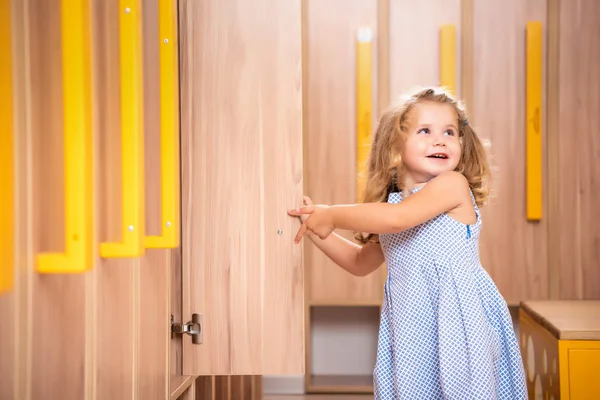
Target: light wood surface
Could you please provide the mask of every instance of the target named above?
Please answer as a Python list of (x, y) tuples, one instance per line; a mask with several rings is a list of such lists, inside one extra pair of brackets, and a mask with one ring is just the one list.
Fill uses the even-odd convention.
[[(390, 87), (391, 100), (395, 100), (399, 96), (420, 86), (439, 85), (440, 81), (439, 33), (441, 25), (454, 24), (456, 28), (456, 71), (461, 71), (461, 45), (460, 40), (462, 32), (461, 21), (461, 0), (424, 0), (417, 2), (409, 0), (390, 0), (390, 74)], [(457, 93), (460, 97), (463, 77), (457, 73), (456, 82)]]
[(196, 379), (196, 389), (195, 400), (260, 400), (263, 398), (262, 377), (258, 376), (244, 375), (242, 376), (239, 375), (235, 376), (201, 376)]
[[(25, 202), (30, 207), (25, 221), (21, 221), (22, 228), (28, 230), (31, 249), (30, 258), (27, 262), (29, 285), (26, 289), (30, 297), (23, 307), (28, 309), (28, 322), (22, 338), (27, 341), (29, 359), (23, 370), (30, 381), (26, 383), (31, 398), (63, 399), (68, 398), (84, 398), (87, 386), (91, 384), (93, 359), (86, 359), (86, 351), (93, 341), (95, 332), (86, 335), (86, 311), (92, 298), (93, 290), (85, 275), (41, 274), (36, 273), (36, 255), (41, 252), (63, 252), (65, 244), (64, 147), (62, 56), (61, 51), (61, 9), (45, 1), (33, 0), (28, 2), (29, 24), (26, 28), (29, 35), (30, 62), (28, 66), (30, 74), (29, 115), (28, 127), (30, 136), (26, 146), (27, 168), (30, 172), (23, 171), (23, 176), (31, 176)], [(37, 327), (43, 327), (43, 335), (33, 335), (33, 320)]]
[[(65, 214), (63, 152), (63, 104), (60, 8), (35, 0), (14, 3), (20, 52), (19, 67), (15, 80), (20, 86), (16, 111), (18, 188), (17, 281), (10, 313), (1, 308), (2, 320), (12, 319), (10, 326), (16, 336), (9, 338), (15, 347), (11, 353), (2, 352), (2, 372), (5, 358), (12, 362), (12, 373), (2, 374), (2, 398), (31, 399), (99, 398), (128, 399), (133, 395), (142, 398), (165, 398), (168, 394), (168, 275), (166, 251), (153, 251), (138, 259), (96, 259), (92, 270), (85, 274), (41, 274), (35, 270), (35, 256), (41, 251), (64, 251), (64, 218)], [(93, 76), (95, 189), (94, 214), (88, 217), (96, 222), (95, 243), (120, 237), (121, 208), (120, 189), (120, 115), (118, 55), (119, 49), (117, 24), (119, 11), (117, 2), (93, 2), (91, 12), (94, 22), (92, 29)], [(149, 160), (148, 177), (157, 175), (159, 165), (152, 159), (159, 146), (152, 110), (156, 105), (158, 92), (152, 90), (154, 74), (148, 73), (146, 104), (150, 107), (146, 146)], [(159, 204), (153, 203), (146, 207), (149, 233), (160, 223)], [(146, 63), (154, 63), (156, 36), (150, 33)], [(155, 197), (160, 192), (156, 180), (147, 179), (146, 197)], [(149, 10), (147, 23), (151, 32), (157, 15)]]
[(564, 340), (600, 340), (600, 300), (558, 300), (556, 301), (530, 301), (522, 303), (523, 310), (529, 314), (531, 318), (551, 332), (557, 339)]
[[(357, 203), (357, 162), (356, 89), (356, 44), (358, 29), (370, 28), (373, 34), (372, 55), (372, 125), (378, 121), (380, 100), (387, 101), (390, 91), (379, 92), (379, 74), (383, 74), (382, 78), (389, 82), (389, 64), (381, 66), (380, 61), (387, 55), (388, 35), (379, 29), (379, 21), (389, 19), (389, 14), (378, 14), (378, 7), (384, 2), (373, 0), (329, 0), (325, 1), (303, 0), (304, 133), (304, 172), (305, 180), (304, 193), (316, 203), (332, 204)], [(373, 306), (380, 308), (385, 266), (366, 277), (356, 277), (345, 271), (330, 260), (310, 242), (306, 241), (304, 245), (307, 284), (306, 335), (306, 363), (305, 386), (307, 391), (331, 392), (372, 391), (372, 383), (356, 383), (351, 377), (339, 376), (329, 378), (314, 374), (315, 365), (314, 348), (312, 336), (317, 329), (311, 315), (318, 306)], [(354, 241), (352, 232), (338, 231), (340, 235)]]
[(27, 334), (31, 312), (31, 308), (27, 301), (29, 294), (30, 260), (31, 255), (30, 242), (30, 230), (22, 226), (29, 219), (31, 208), (27, 201), (30, 188), (28, 173), (30, 169), (27, 144), (29, 131), (27, 127), (29, 102), (27, 89), (30, 79), (27, 69), (30, 55), (26, 27), (28, 23), (28, 17), (22, 4), (4, 3), (5, 11), (11, 16), (12, 34), (8, 40), (12, 40), (12, 92), (14, 157), (13, 164), (15, 174), (13, 182), (14, 203), (14, 243), (7, 243), (6, 246), (14, 246), (14, 265), (3, 264), (3, 268), (13, 268), (14, 283), (11, 291), (0, 294), (0, 367), (0, 399), (24, 399), (30, 391), (27, 379), (31, 354)]
[(172, 375), (170, 379), (170, 400), (176, 400), (180, 398), (180, 396), (194, 384), (196, 380), (195, 376)]
[[(527, 0), (494, 1), (474, 0), (474, 27), (473, 76), (462, 79), (473, 79), (473, 102), (467, 105), (470, 123), (482, 139), (491, 143), (489, 150), (493, 172), (493, 184), (494, 196), (482, 210), (483, 226), (480, 241), (481, 261), (508, 302), (513, 304), (525, 299), (544, 299), (548, 297), (547, 223), (545, 217), (539, 222), (528, 222), (526, 218), (525, 177), (525, 72), (525, 30), (527, 21), (534, 20), (541, 21), (546, 32), (546, 0)], [(545, 118), (542, 129), (545, 150)], [(546, 115), (545, 99), (541, 114)], [(544, 193), (546, 193), (548, 181), (545, 177)], [(544, 63), (543, 68), (545, 75), (548, 66)], [(544, 202), (544, 215), (548, 203)], [(544, 95), (548, 89), (544, 86)], [(544, 59), (546, 53), (544, 44)]]
[[(306, 148), (304, 174), (306, 178), (305, 192), (315, 203), (330, 204), (356, 203), (356, 126), (355, 109), (356, 87), (355, 69), (356, 59), (355, 42), (358, 29), (362, 27), (370, 27), (375, 35), (377, 28), (377, 2), (373, 0), (357, 0), (353, 1), (335, 0), (320, 1), (304, 0), (306, 9), (305, 24), (305, 69), (306, 110), (304, 135)], [(304, 246), (307, 272), (307, 295), (311, 302), (336, 304), (340, 302), (355, 301), (371, 304), (379, 304), (382, 296), (382, 269), (364, 277), (356, 277), (337, 266), (312, 244), (307, 242)], [(375, 36), (373, 58), (373, 110), (377, 110), (377, 37)], [(353, 232), (339, 231), (341, 235), (352, 240)], [(373, 123), (377, 121), (377, 113), (373, 111)]]
[(230, 374), (297, 374), (304, 372), (304, 278), (301, 246), (292, 243), (300, 222), (287, 215), (287, 210), (299, 206), (302, 201), (302, 116), (300, 2), (226, 0), (218, 2), (200, 2), (187, 0), (180, 3), (181, 51), (183, 202), (183, 320), (190, 318), (193, 312), (203, 315), (203, 345), (194, 345), (187, 336), (183, 342), (183, 373), (187, 375)]
[(558, 101), (559, 113), (556, 149), (554, 155), (558, 165), (555, 177), (557, 186), (555, 211), (558, 215), (551, 231), (556, 237), (551, 260), (557, 267), (560, 299), (600, 299), (600, 266), (598, 262), (598, 240), (600, 236), (600, 227), (597, 222), (600, 217), (599, 199), (600, 195), (600, 185), (597, 178), (600, 173), (600, 164), (597, 162), (600, 146), (592, 127), (600, 125), (600, 89), (600, 47), (594, 38), (600, 37), (600, 2), (585, 0), (576, 0), (567, 2), (559, 1), (559, 32)]

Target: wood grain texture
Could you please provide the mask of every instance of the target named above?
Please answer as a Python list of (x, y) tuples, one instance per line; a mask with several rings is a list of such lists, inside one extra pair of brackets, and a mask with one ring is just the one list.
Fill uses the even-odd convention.
[(195, 400), (259, 400), (263, 398), (262, 391), (262, 377), (254, 375), (238, 375), (222, 376), (199, 376), (196, 380), (196, 391)]
[(599, 173), (600, 141), (595, 129), (600, 123), (600, 48), (596, 39), (600, 36), (600, 3), (592, 0), (560, 1), (559, 107), (558, 156), (558, 182), (559, 188), (556, 211), (559, 213), (555, 227), (558, 231), (560, 287), (560, 299), (600, 299), (600, 246), (600, 229), (596, 222), (600, 217), (598, 202), (600, 195)]
[[(137, 350), (139, 289), (139, 277), (140, 267), (138, 259), (99, 259), (94, 272), (98, 299), (96, 311), (98, 336), (96, 367), (96, 397), (101, 398), (126, 399), (137, 393), (136, 380), (138, 364), (136, 357)], [(122, 184), (121, 153), (121, 110), (119, 48), (119, 19), (121, 11), (117, 0), (109, 2), (96, 2), (97, 18), (95, 41), (96, 57), (95, 79), (96, 87), (95, 101), (97, 113), (103, 117), (98, 120), (97, 131), (98, 182), (97, 187), (99, 226), (98, 242), (121, 242), (121, 223), (123, 211), (121, 197)]]
[(285, 374), (302, 373), (304, 366), (304, 303), (301, 246), (294, 246), (293, 239), (300, 223), (287, 215), (287, 210), (302, 204), (302, 116), (300, 2), (226, 0), (219, 2), (181, 1), (180, 11), (182, 115), (183, 313), (184, 321), (194, 313), (203, 314), (203, 345), (193, 345), (189, 337), (184, 338), (184, 374)]
[[(29, 103), (29, 97), (26, 89), (29, 81), (27, 70), (29, 64), (26, 37), (27, 16), (25, 6), (22, 2), (10, 1), (0, 7), (7, 7), (6, 11), (11, 19), (11, 37), (6, 39), (11, 41), (13, 52), (11, 59), (12, 63), (11, 83), (12, 87), (13, 153), (14, 188), (10, 192), (14, 193), (14, 242), (6, 245), (13, 246), (14, 256), (12, 265), (2, 265), (3, 268), (13, 268), (14, 281), (10, 291), (0, 294), (0, 357), (0, 399), (13, 399), (26, 398), (26, 383), (29, 376), (27, 367), (30, 360), (27, 336), (21, 333), (27, 331), (26, 326), (31, 310), (22, 300), (27, 297), (29, 288), (27, 276), (31, 273), (27, 263), (31, 256), (28, 234), (30, 234), (28, 227), (30, 212), (29, 204), (25, 201), (29, 187), (28, 173), (31, 170), (27, 144), (29, 137), (26, 115)], [(14, 51), (20, 48), (24, 51)]]
[[(356, 37), (359, 27), (369, 27), (377, 33), (377, 2), (373, 0), (330, 0), (324, 1), (304, 0), (306, 9), (305, 34), (305, 52), (307, 59), (305, 79), (307, 113), (304, 130), (306, 150), (305, 159), (306, 194), (316, 203), (327, 204), (341, 204), (356, 203), (356, 82)], [(310, 302), (333, 303), (348, 301), (358, 301), (379, 305), (382, 295), (382, 286), (380, 270), (365, 277), (353, 276), (332, 262), (308, 240), (304, 246), (308, 281), (307, 294)], [(377, 110), (377, 39), (375, 35), (373, 47), (373, 110)], [(353, 241), (353, 232), (339, 231), (341, 235)], [(378, 112), (373, 112), (373, 125), (377, 120)]]
[[(491, 142), (494, 196), (482, 210), (483, 227), (480, 241), (481, 261), (508, 302), (515, 303), (525, 299), (545, 299), (548, 295), (547, 221), (543, 219), (539, 222), (528, 222), (526, 218), (525, 165), (526, 160), (525, 111), (525, 45), (526, 23), (530, 20), (541, 21), (546, 32), (546, 0), (510, 1), (491, 1), (474, 0), (473, 103), (470, 107), (470, 121), (482, 140)], [(544, 154), (546, 146), (545, 132), (547, 128), (544, 123), (542, 127)], [(543, 171), (544, 180), (543, 189), (547, 193), (546, 167)], [(547, 103), (543, 100), (542, 115), (545, 121)], [(546, 44), (544, 40), (544, 60), (546, 53)], [(545, 77), (547, 65), (543, 64)], [(547, 89), (544, 84), (543, 99)], [(548, 204), (544, 201), (544, 210)]]
[(600, 300), (556, 300), (554, 301), (537, 301), (525, 302), (521, 304), (521, 308), (533, 319), (560, 340), (600, 340)]
[[(143, 257), (134, 259), (100, 259), (93, 273), (96, 287), (95, 315), (97, 320), (97, 338), (95, 360), (95, 386), (92, 394), (98, 398), (128, 399), (135, 395), (144, 398), (167, 398), (169, 389), (169, 287), (170, 283), (169, 250), (147, 250)], [(118, 2), (95, 2), (97, 18), (95, 42), (96, 56), (96, 111), (104, 117), (98, 119), (97, 128), (98, 169), (99, 241), (119, 241), (121, 234), (122, 205), (121, 200), (121, 113), (119, 67)], [(158, 60), (157, 4), (146, 2), (143, 10), (144, 74), (146, 189), (146, 233), (156, 235), (160, 230), (160, 160), (158, 71), (156, 67)]]
[(559, 72), (560, 42), (560, 0), (548, 0), (547, 6), (548, 10), (547, 61), (548, 65), (547, 86), (547, 116), (546, 120), (547, 126), (547, 181), (549, 182), (547, 194), (548, 265), (549, 291), (548, 299), (560, 299), (560, 251), (559, 198), (560, 186), (551, 182), (559, 182), (560, 167), (558, 157), (560, 151), (559, 144), (559, 126), (560, 76)]
[[(169, 260), (167, 267), (171, 274), (170, 299), (171, 304), (170, 309), (170, 313), (176, 322), (180, 322), (183, 320), (182, 311), (182, 301), (183, 297), (182, 290), (182, 275), (181, 248), (171, 250)], [(183, 374), (183, 337), (180, 335), (174, 335), (170, 340), (170, 372), (171, 376), (175, 375), (180, 376)]]
[[(439, 85), (440, 81), (439, 64), (439, 35), (440, 27), (445, 24), (454, 24), (456, 28), (456, 62), (457, 60), (456, 71), (461, 71), (461, 9), (460, 0), (424, 0), (417, 2), (409, 0), (390, 0), (390, 20), (394, 22), (390, 23), (390, 68), (391, 100), (395, 100), (398, 96), (419, 86)], [(461, 96), (461, 76), (457, 73), (456, 80), (457, 95)]]
[[(137, 357), (138, 365), (137, 385), (140, 399), (165, 399), (169, 397), (170, 361), (169, 351), (170, 345), (171, 266), (173, 254), (177, 254), (179, 249), (146, 249), (146, 253), (140, 260), (139, 291), (139, 314), (138, 353)], [(146, 236), (160, 236), (162, 231), (161, 174), (160, 106), (159, 47), (162, 43), (158, 28), (159, 15), (158, 8), (158, 0), (143, 1), (144, 107), (145, 155), (145, 166)]]
[[(64, 252), (64, 200), (63, 101), (60, 26), (60, 8), (45, 1), (33, 0), (29, 2), (30, 21), (29, 34), (31, 57), (30, 69), (31, 77), (31, 106), (30, 123), (33, 149), (32, 192), (28, 195), (33, 206), (32, 214), (33, 252)], [(43, 327), (43, 334), (32, 335), (30, 344), (32, 357), (30, 382), (31, 388), (31, 398), (63, 399), (84, 397), (85, 381), (84, 377), (86, 332), (85, 315), (85, 276), (80, 274), (74, 275), (52, 275), (33, 273), (31, 277), (31, 322), (35, 321), (35, 327)], [(28, 325), (27, 329), (33, 329), (33, 325)]]
[(461, 0), (460, 3), (461, 14), (460, 19), (460, 69), (456, 68), (460, 73), (461, 86), (459, 91), (457, 92), (469, 111), (473, 97), (473, 50), (474, 45), (473, 40), (473, 27), (474, 0)]

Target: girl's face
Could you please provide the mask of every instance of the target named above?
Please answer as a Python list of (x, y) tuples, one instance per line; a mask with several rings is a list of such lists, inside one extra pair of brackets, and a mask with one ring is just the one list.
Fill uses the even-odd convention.
[(405, 188), (427, 182), (443, 172), (455, 170), (461, 158), (461, 145), (459, 139), (458, 121), (456, 111), (452, 105), (428, 101), (424, 101), (415, 105), (410, 112), (407, 122), (407, 129), (402, 155), (405, 168)]

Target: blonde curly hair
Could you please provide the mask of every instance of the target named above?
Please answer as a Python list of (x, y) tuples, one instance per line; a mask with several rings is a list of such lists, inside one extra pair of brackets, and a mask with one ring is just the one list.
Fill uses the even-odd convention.
[[(490, 194), (491, 176), (486, 152), (479, 138), (467, 119), (463, 104), (442, 88), (436, 87), (427, 87), (419, 90), (408, 97), (392, 105), (384, 111), (374, 136), (367, 165), (367, 180), (362, 201), (363, 203), (385, 202), (390, 192), (395, 190), (403, 192), (403, 180), (404, 168), (402, 158), (403, 145), (408, 128), (407, 123), (410, 112), (416, 104), (425, 101), (448, 104), (454, 107), (457, 116), (461, 146), (461, 158), (455, 170), (464, 175), (468, 181), (477, 205), (481, 206), (486, 203)], [(378, 242), (378, 235), (370, 233), (366, 234), (355, 232), (355, 239), (364, 244), (370, 241)]]

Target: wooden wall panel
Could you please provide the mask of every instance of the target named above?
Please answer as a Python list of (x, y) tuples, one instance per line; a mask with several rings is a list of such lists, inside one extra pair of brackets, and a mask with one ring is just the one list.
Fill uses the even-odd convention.
[[(97, 351), (97, 394), (98, 398), (129, 399), (133, 394), (142, 398), (165, 398), (168, 394), (169, 362), (170, 250), (147, 249), (141, 258), (101, 259), (96, 269), (98, 334)], [(96, 69), (97, 83), (98, 114), (103, 116), (98, 127), (99, 165), (99, 209), (100, 241), (119, 241), (121, 236), (122, 205), (121, 200), (121, 119), (119, 39), (118, 23), (121, 11), (117, 2), (95, 2), (99, 15), (97, 29), (98, 68)], [(161, 231), (160, 138), (159, 69), (158, 2), (144, 2), (143, 14), (144, 98), (146, 235), (159, 235)]]
[(600, 3), (593, 0), (559, 1), (559, 31), (558, 104), (559, 110), (556, 155), (557, 170), (556, 211), (558, 216), (552, 230), (556, 235), (558, 248), (553, 250), (558, 262), (557, 273), (560, 299), (600, 299), (600, 249), (598, 245), (600, 238), (600, 229), (597, 223), (600, 217), (599, 207), (600, 189), (598, 158), (600, 154), (600, 143), (596, 130), (600, 123), (600, 47), (597, 40), (600, 36)]
[(462, 79), (460, 74), (461, 66), (461, 0), (422, 0), (417, 2), (409, 0), (390, 0), (390, 95), (393, 100), (418, 86), (440, 85), (440, 51), (440, 29), (443, 24), (454, 24), (456, 29), (456, 85), (457, 95), (461, 95), (461, 85)]
[[(525, 187), (526, 147), (525, 88), (526, 23), (531, 20), (542, 21), (544, 32), (547, 32), (546, 11), (546, 0), (521, 0), (499, 1), (474, 0), (473, 76), (462, 79), (472, 79), (473, 103), (467, 105), (470, 122), (481, 138), (491, 144), (490, 152), (492, 157), (494, 198), (482, 210), (483, 226), (480, 242), (481, 260), (484, 267), (490, 274), (508, 302), (514, 304), (522, 300), (548, 298), (547, 224), (545, 217), (539, 222), (529, 222), (526, 218), (526, 196)], [(546, 153), (545, 133), (547, 128), (543, 116), (542, 133), (544, 137), (543, 154)], [(542, 116), (546, 115), (546, 103), (543, 99)], [(548, 181), (544, 180), (543, 190), (546, 194)], [(544, 83), (542, 100), (547, 90)], [(547, 66), (544, 62), (543, 69), (545, 77)], [(544, 202), (544, 216), (547, 209), (547, 202)], [(544, 39), (544, 60), (546, 53)]]
[(302, 135), (300, 1), (259, 0), (251, 3), (241, 0), (227, 0), (219, 2), (182, 1), (180, 10), (182, 115), (183, 249), (183, 320), (187, 322), (193, 313), (203, 314), (203, 345), (194, 345), (189, 337), (184, 338), (184, 375), (269, 373), (280, 374), (302, 373), (304, 364), (303, 293), (303, 272), (300, 246), (294, 246), (293, 239), (300, 223), (287, 215), (287, 210), (302, 204)]
[(22, 144), (25, 139), (23, 129), (25, 100), (23, 93), (25, 83), (23, 71), (24, 63), (23, 52), (18, 50), (23, 47), (23, 7), (11, 1), (5, 2), (0, 5), (0, 47), (3, 53), (0, 63), (0, 86), (2, 90), (0, 97), (1, 108), (0, 113), (0, 155), (0, 186), (3, 198), (0, 202), (2, 220), (0, 224), (2, 242), (0, 246), (0, 286), (0, 350), (0, 399), (12, 399), (18, 397), (19, 363), (18, 359), (23, 356), (18, 345), (22, 341), (19, 335), (20, 312), (17, 308), (19, 303), (21, 277), (19, 265), (26, 246), (22, 233), (27, 232), (18, 226), (26, 221), (27, 206), (20, 203), (25, 192), (27, 182), (23, 167), (24, 153)]
[[(64, 213), (65, 213), (63, 152), (63, 86), (61, 44), (61, 9), (46, 1), (30, 0), (28, 9), (30, 14), (29, 35), (30, 42), (31, 104), (30, 124), (32, 144), (32, 188), (29, 199), (32, 203), (33, 255), (42, 252), (63, 252), (65, 247)], [(81, 274), (73, 275), (31, 273), (31, 314), (28, 329), (32, 356), (30, 381), (32, 398), (59, 399), (84, 397), (86, 384), (90, 383), (86, 370), (86, 276)], [(36, 258), (29, 262), (29, 268), (35, 269)]]
[[(123, 211), (122, 201), (121, 144), (121, 95), (119, 26), (120, 10), (118, 2), (103, 2), (97, 1), (95, 5), (97, 13), (95, 44), (96, 52), (96, 107), (97, 115), (103, 115), (98, 120), (97, 133), (98, 163), (97, 173), (98, 181), (97, 188), (99, 243), (121, 241), (121, 223)], [(135, 380), (138, 365), (136, 361), (138, 325), (137, 320), (137, 305), (139, 301), (139, 259), (100, 259), (94, 271), (98, 295), (96, 312), (98, 337), (96, 363), (96, 393), (99, 398), (125, 399), (136, 393)]]
[[(169, 353), (170, 343), (171, 269), (173, 261), (173, 255), (178, 253), (178, 249), (146, 249), (146, 253), (140, 260), (139, 300), (138, 367), (137, 385), (140, 399), (164, 399), (169, 395), (170, 361)], [(158, 0), (143, 2), (144, 103), (145, 156), (146, 208), (146, 236), (160, 236), (162, 232), (161, 171), (161, 144), (160, 135), (161, 131), (160, 104), (160, 71), (159, 46), (164, 45), (163, 40), (159, 35), (159, 17)]]
[[(170, 302), (171, 302), (170, 313), (176, 322), (180, 322), (183, 320), (182, 311), (182, 277), (181, 248), (170, 251), (170, 262), (168, 266), (171, 274), (171, 287)], [(183, 337), (180, 335), (174, 335), (170, 340), (170, 374), (179, 376), (183, 374)]]
[(260, 376), (248, 375), (236, 375), (232, 376), (200, 376), (196, 379), (195, 400), (259, 400), (263, 398), (262, 391), (262, 379)]
[[(374, 36), (373, 53), (373, 122), (377, 120), (377, 21), (377, 2), (373, 0), (331, 0), (323, 1), (305, 0), (305, 78), (306, 102), (304, 135), (306, 148), (304, 158), (305, 194), (318, 204), (341, 204), (356, 203), (356, 93), (356, 38), (359, 27), (371, 27)], [(308, 281), (307, 293), (310, 304), (360, 303), (369, 304), (379, 304), (382, 296), (382, 269), (365, 277), (356, 277), (337, 266), (312, 244), (307, 242), (304, 246)], [(352, 232), (340, 231), (341, 235), (354, 241)]]

